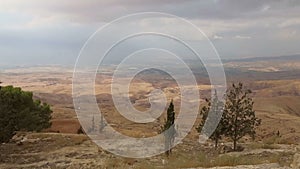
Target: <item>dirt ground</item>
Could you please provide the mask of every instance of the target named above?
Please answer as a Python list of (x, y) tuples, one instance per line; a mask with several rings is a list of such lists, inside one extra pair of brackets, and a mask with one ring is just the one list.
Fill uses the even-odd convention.
[[(253, 90), (254, 106), (258, 117), (262, 119), (262, 125), (258, 128), (255, 143), (247, 138), (241, 140), (240, 144), (244, 145), (247, 150), (233, 158), (234, 154), (217, 154), (210, 145), (203, 146), (197, 143), (198, 134), (194, 128), (183, 143), (175, 147), (173, 156), (169, 159), (162, 155), (147, 159), (128, 159), (115, 156), (97, 147), (86, 135), (76, 135), (80, 126), (72, 102), (72, 72), (69, 68), (49, 67), (48, 69), (42, 68), (29, 69), (27, 68), (10, 70), (0, 74), (3, 85), (13, 85), (34, 93), (34, 97), (50, 104), (53, 111), (52, 127), (41, 133), (30, 133), (25, 134), (30, 141), (20, 145), (14, 142), (0, 145), (0, 168), (124, 168), (192, 168), (205, 167), (242, 165), (267, 163), (258, 168), (279, 168), (290, 167), (294, 155), (297, 151), (296, 145), (300, 143), (300, 79), (293, 77), (289, 79), (265, 80), (249, 80), (246, 85)], [(110, 92), (111, 77), (107, 75), (97, 75), (96, 93), (99, 106), (107, 121), (118, 131), (128, 136), (145, 137), (156, 135), (159, 131), (165, 117), (165, 113), (154, 122), (146, 125), (131, 122), (120, 115), (114, 107)], [(174, 99), (176, 113), (180, 111), (180, 90), (172, 80), (160, 80), (166, 78), (156, 76), (133, 79), (130, 89), (131, 100), (134, 107), (140, 110), (145, 110), (150, 107), (148, 99), (149, 93), (156, 88), (162, 89), (169, 100)], [(202, 83), (198, 86), (202, 101), (210, 95), (210, 84)], [(279, 132), (278, 138), (273, 137)], [(200, 123), (198, 117), (196, 124)]]

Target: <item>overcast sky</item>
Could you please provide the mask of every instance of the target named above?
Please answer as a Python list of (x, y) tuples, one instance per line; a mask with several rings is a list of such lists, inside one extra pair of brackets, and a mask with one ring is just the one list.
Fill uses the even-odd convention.
[[(87, 39), (100, 27), (106, 23), (125, 15), (140, 12), (161, 12), (168, 13), (182, 17), (188, 20), (200, 28), (209, 38), (215, 46), (222, 58), (233, 58), (289, 55), (300, 53), (300, 1), (296, 0), (274, 0), (272, 1), (266, 0), (158, 0), (68, 0), (0, 0), (0, 65), (9, 64), (21, 65), (24, 64), (73, 64), (81, 48)], [(165, 19), (160, 22), (167, 22)]]

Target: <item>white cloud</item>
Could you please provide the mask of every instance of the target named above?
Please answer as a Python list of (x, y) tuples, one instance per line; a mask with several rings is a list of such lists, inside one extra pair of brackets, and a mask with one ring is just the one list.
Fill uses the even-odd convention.
[(289, 18), (284, 20), (278, 24), (279, 28), (284, 28), (294, 26), (300, 26), (300, 18), (298, 17), (294, 18)]
[(261, 11), (264, 12), (268, 11), (271, 7), (268, 5), (266, 5), (262, 7)]
[(253, 38), (249, 36), (237, 35), (233, 37), (236, 39), (250, 39)]
[(213, 39), (218, 40), (223, 39), (223, 37), (218, 35), (213, 35)]

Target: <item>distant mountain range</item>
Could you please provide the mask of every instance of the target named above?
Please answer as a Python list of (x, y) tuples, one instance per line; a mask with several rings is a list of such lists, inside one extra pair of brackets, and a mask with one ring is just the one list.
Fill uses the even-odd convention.
[(300, 61), (300, 54), (296, 54), (296, 55), (277, 56), (271, 57), (253, 57), (249, 58), (235, 59), (224, 59), (223, 61), (224, 63), (229, 62), (250, 62), (267, 61), (292, 61), (297, 60), (295, 61)]

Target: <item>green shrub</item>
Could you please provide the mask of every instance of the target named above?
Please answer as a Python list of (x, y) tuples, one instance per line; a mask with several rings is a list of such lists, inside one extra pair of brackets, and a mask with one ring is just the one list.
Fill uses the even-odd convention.
[(33, 96), (32, 92), (21, 91), (21, 88), (15, 88), (12, 86), (0, 87), (0, 129), (1, 127), (0, 134), (0, 142), (5, 142), (9, 141), (16, 131), (41, 131), (42, 129), (50, 127), (51, 125), (50, 121), (52, 112), (49, 105), (45, 103), (42, 103), (38, 100), (33, 100)]

